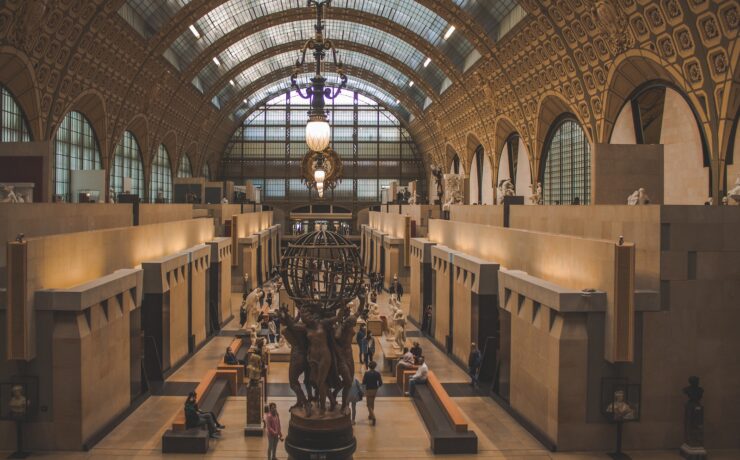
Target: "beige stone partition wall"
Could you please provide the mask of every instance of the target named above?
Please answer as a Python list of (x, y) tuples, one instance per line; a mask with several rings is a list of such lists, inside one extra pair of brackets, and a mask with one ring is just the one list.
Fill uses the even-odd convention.
[(193, 219), (193, 204), (153, 204), (143, 203), (139, 205), (139, 225), (146, 225)]
[(432, 303), (432, 296), (431, 291), (432, 285), (431, 274), (431, 266), (432, 260), (431, 253), (431, 249), (434, 243), (422, 238), (413, 238), (411, 241), (411, 256), (410, 267), (409, 296), (410, 298), (408, 315), (411, 320), (416, 322), (420, 325), (422, 324), (424, 308)]
[(232, 318), (231, 289), (232, 284), (231, 267), (231, 262), (233, 255), (233, 248), (231, 242), (231, 238), (223, 237), (219, 237), (206, 243), (211, 247), (210, 290), (211, 301), (216, 303), (219, 315), (218, 322), (221, 326)]
[[(16, 236), (22, 232), (27, 238), (66, 233), (121, 227), (127, 227), (133, 225), (133, 204), (80, 204), (58, 203), (28, 203), (22, 204), (0, 203), (0, 267), (6, 267), (6, 242), (15, 240)], [(4, 277), (0, 277), (0, 285), (5, 285)]]
[(142, 263), (144, 271), (144, 301), (143, 326), (146, 337), (154, 339), (161, 359), (161, 369), (165, 371), (179, 364), (189, 353), (188, 316), (189, 305), (188, 272), (189, 258), (187, 253), (179, 253), (167, 256)]
[(432, 327), (433, 337), (439, 347), (447, 349), (448, 338), (451, 334), (451, 310), (454, 306), (450, 304), (452, 289), (451, 278), (453, 275), (454, 266), (452, 264), (452, 258), (457, 252), (444, 245), (439, 244), (431, 247), (432, 266), (434, 273), (435, 280)]
[[(511, 228), (561, 234), (594, 239), (603, 239), (615, 242), (623, 235), (625, 241), (634, 242), (636, 251), (636, 289), (651, 290), (657, 291), (660, 287), (661, 255), (661, 210), (667, 208), (653, 205), (643, 206), (609, 205), (597, 206), (510, 206), (510, 224)], [(692, 208), (682, 207), (688, 212)]]
[[(450, 221), (463, 222), (502, 227), (504, 224), (504, 206), (496, 205), (495, 206), (489, 205), (455, 205), (450, 207)], [(523, 206), (514, 206), (518, 208)]]
[[(211, 263), (211, 248), (205, 244), (201, 244), (188, 249), (184, 252), (188, 257), (188, 269), (190, 281), (189, 286), (190, 332), (193, 336), (194, 343), (194, 347), (197, 348), (204, 343), (206, 339), (208, 314), (207, 313), (209, 299), (206, 298), (206, 287), (209, 280), (209, 270)], [(212, 289), (219, 289), (215, 285)]]
[[(26, 373), (39, 376), (39, 392), (37, 406), (46, 406), (48, 410), (40, 412), (34, 421), (24, 424), (24, 446), (31, 449), (81, 450), (86, 442), (131, 405), (132, 391), (141, 385), (141, 354), (137, 342), (131, 342), (132, 331), (138, 328), (143, 287), (143, 271), (139, 269), (124, 269), (82, 284), (63, 289), (50, 289), (37, 292), (35, 302), (38, 326), (44, 332), (38, 336), (39, 356), (24, 367)], [(9, 450), (16, 446), (11, 436), (14, 431), (12, 422), (0, 422), (0, 449)], [(4, 381), (18, 371), (4, 362), (0, 369), (0, 375)]]
[[(238, 248), (239, 240), (257, 234), (273, 225), (273, 211), (261, 211), (252, 213), (236, 214), (231, 217), (231, 230), (232, 244), (234, 248)], [(235, 267), (241, 263), (240, 257), (235, 257), (232, 262)]]

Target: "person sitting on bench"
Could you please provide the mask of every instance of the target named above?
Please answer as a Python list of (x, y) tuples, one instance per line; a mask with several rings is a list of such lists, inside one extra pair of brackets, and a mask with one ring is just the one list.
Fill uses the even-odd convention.
[(191, 390), (185, 403), (185, 409), (186, 428), (197, 428), (202, 426), (206, 426), (209, 432), (210, 437), (214, 438), (218, 438), (219, 436), (218, 432), (226, 427), (219, 423), (215, 415), (211, 412), (205, 412), (200, 410), (196, 401), (196, 392)]
[(419, 364), (419, 359), (422, 355), (422, 347), (421, 347), (419, 342), (414, 340), (412, 348), (411, 347), (410, 351), (414, 357), (416, 363)]
[(413, 354), (409, 351), (408, 347), (403, 347), (403, 354), (401, 358), (398, 362), (397, 367), (405, 370), (411, 368), (415, 363), (415, 358)]
[(239, 360), (235, 354), (230, 346), (226, 348), (226, 352), (224, 358), (224, 363), (230, 365), (246, 365), (246, 364), (245, 360)]
[(409, 390), (406, 395), (413, 397), (415, 393), (415, 386), (421, 384), (426, 384), (428, 376), (428, 367), (425, 363), (424, 357), (420, 356), (418, 361), (419, 367), (414, 375), (410, 378), (409, 383)]

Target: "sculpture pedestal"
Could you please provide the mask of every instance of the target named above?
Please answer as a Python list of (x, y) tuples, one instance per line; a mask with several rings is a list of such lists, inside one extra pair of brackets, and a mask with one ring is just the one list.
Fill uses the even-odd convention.
[(264, 431), (262, 418), (263, 414), (263, 402), (262, 381), (256, 385), (247, 384), (247, 397), (246, 401), (247, 409), (247, 418), (244, 433), (245, 436), (254, 436), (261, 437)]
[(686, 444), (683, 444), (680, 449), (680, 453), (683, 458), (687, 460), (703, 460), (707, 458), (707, 454), (706, 450), (702, 447), (693, 447)]
[(354, 437), (349, 411), (341, 413), (338, 405), (335, 411), (328, 411), (322, 416), (318, 416), (318, 408), (314, 407), (312, 417), (308, 418), (303, 408), (291, 408), (291, 416), (287, 437), (285, 441), (285, 447), (291, 460), (311, 460), (315, 459), (330, 460), (344, 460), (351, 459), (356, 447), (356, 441)]

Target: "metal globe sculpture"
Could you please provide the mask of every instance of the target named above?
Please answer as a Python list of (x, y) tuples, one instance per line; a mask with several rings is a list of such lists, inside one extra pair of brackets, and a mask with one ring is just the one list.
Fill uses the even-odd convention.
[(293, 300), (298, 308), (310, 305), (319, 308), (326, 314), (334, 312), (356, 298), (362, 286), (363, 276), (363, 268), (357, 247), (349, 241), (336, 233), (327, 231), (317, 231), (300, 237), (295, 243), (290, 244), (282, 258), (280, 273), (287, 293)]

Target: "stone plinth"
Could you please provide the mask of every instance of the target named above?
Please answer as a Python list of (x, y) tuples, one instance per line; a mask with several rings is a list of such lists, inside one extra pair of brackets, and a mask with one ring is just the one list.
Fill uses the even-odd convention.
[(247, 388), (246, 409), (246, 423), (244, 431), (244, 436), (253, 436), (262, 437), (264, 430), (262, 421), (263, 411), (263, 390), (262, 392), (263, 384), (264, 383), (260, 382), (256, 385), (248, 384)]

